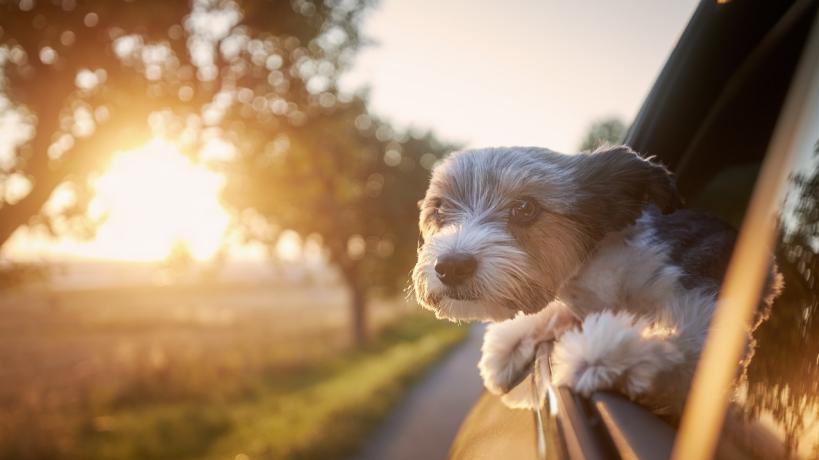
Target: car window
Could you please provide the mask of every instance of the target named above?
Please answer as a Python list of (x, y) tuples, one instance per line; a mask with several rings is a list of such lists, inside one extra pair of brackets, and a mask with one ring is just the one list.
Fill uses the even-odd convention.
[[(758, 178), (764, 157), (769, 148), (775, 128), (783, 118), (783, 105), (792, 85), (797, 66), (803, 58), (803, 47), (816, 17), (816, 4), (797, 4), (763, 35), (747, 53), (742, 54), (744, 60), (730, 68), (730, 75), (719, 81), (693, 61), (708, 56), (704, 44), (689, 56), (673, 57), (625, 141), (644, 154), (655, 155), (675, 172), (679, 189), (689, 207), (705, 209), (739, 228)], [(722, 439), (730, 448), (719, 452), (727, 458), (782, 458), (797, 455), (806, 458), (819, 458), (819, 320), (816, 316), (819, 300), (817, 281), (819, 240), (819, 99), (814, 97), (802, 123), (807, 129), (800, 136), (797, 165), (790, 177), (785, 201), (781, 208), (781, 222), (776, 249), (777, 264), (784, 277), (785, 288), (773, 306), (769, 319), (755, 333), (757, 347), (746, 373), (740, 381), (741, 391), (726, 426), (736, 423), (738, 430), (724, 430)], [(554, 423), (553, 400), (546, 398), (541, 414), (545, 440), (549, 439), (550, 429), (560, 431), (559, 423)], [(748, 13), (755, 6), (736, 3), (737, 13), (748, 14), (736, 20), (743, 30), (756, 15)], [(705, 98), (690, 81), (699, 79), (716, 87)], [(675, 55), (691, 50), (696, 41), (689, 38)], [(697, 116), (691, 115), (694, 102), (704, 105)], [(726, 59), (714, 56), (712, 64), (717, 65)], [(814, 96), (819, 90), (819, 82), (814, 82)], [(713, 38), (701, 29), (697, 33)]]
[[(777, 267), (784, 280), (782, 292), (776, 299), (767, 318), (754, 333), (754, 354), (739, 383), (739, 392), (726, 418), (719, 449), (720, 455), (732, 458), (819, 458), (819, 316), (819, 291), (816, 278), (819, 267), (819, 141), (819, 76), (817, 72), (816, 41), (813, 37), (800, 62), (800, 72), (789, 86), (789, 104), (777, 117), (777, 130), (781, 131), (779, 142), (771, 141), (767, 155), (783, 156), (792, 152), (795, 158), (790, 170), (781, 170), (788, 178), (783, 199), (778, 209), (779, 224), (774, 248)], [(706, 208), (736, 225), (741, 221), (761, 163), (753, 160), (725, 165), (705, 183), (692, 201), (694, 206)], [(724, 131), (724, 139), (731, 139), (737, 132)], [(734, 119), (743, 120), (741, 114), (734, 112)], [(743, 227), (743, 231), (753, 232), (754, 228)]]
[(790, 29), (770, 32), (775, 38), (760, 46), (742, 73), (738, 71), (731, 84), (714, 103), (711, 115), (702, 124), (680, 161), (670, 163), (678, 176), (678, 185), (692, 207), (706, 209), (737, 227), (741, 224), (762, 165), (762, 152), (770, 150), (774, 126), (781, 124), (799, 125), (793, 144), (798, 160), (789, 178), (784, 202), (780, 207), (780, 225), (775, 249), (778, 267), (784, 278), (784, 290), (773, 305), (770, 316), (755, 332), (756, 352), (740, 382), (740, 392), (727, 418), (721, 439), (719, 455), (728, 458), (819, 458), (819, 318), (815, 318), (819, 297), (816, 282), (819, 246), (819, 171), (819, 79), (814, 78), (806, 93), (799, 92), (799, 110), (785, 109), (796, 114), (796, 124), (782, 109), (785, 95), (795, 89), (793, 75), (797, 62), (805, 63), (802, 47), (816, 15), (806, 9), (801, 17), (792, 21)]

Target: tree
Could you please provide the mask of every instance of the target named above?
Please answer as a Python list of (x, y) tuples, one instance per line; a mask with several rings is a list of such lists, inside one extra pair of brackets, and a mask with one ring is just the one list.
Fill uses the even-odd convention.
[(177, 278), (181, 278), (190, 273), (195, 264), (195, 260), (188, 246), (184, 241), (181, 240), (174, 242), (168, 255), (161, 266), (172, 276)]
[[(192, 2), (159, 0), (0, 0), (0, 114), (18, 121), (14, 131), (31, 133), (16, 142), (8, 159), (0, 165), (0, 245), (4, 244), (15, 230), (24, 224), (54, 226), (56, 220), (83, 216), (88, 175), (105, 167), (107, 157), (115, 151), (141, 145), (154, 134), (172, 137), (194, 155), (207, 130), (238, 139), (246, 128), (275, 130), (280, 127), (301, 124), (332, 97), (336, 80), (359, 45), (358, 19), (369, 4), (367, 0), (306, 1), (246, 0), (196, 0)], [(60, 184), (73, 189), (76, 203), (57, 216), (42, 212), (45, 203)]]
[(608, 144), (617, 144), (622, 143), (625, 138), (627, 127), (623, 121), (615, 117), (610, 117), (597, 120), (590, 125), (579, 146), (579, 151), (593, 151), (602, 146)]
[[(235, 146), (235, 155), (222, 165), (230, 180), (224, 198), (235, 208), (249, 234), (271, 243), (279, 229), (292, 229), (304, 236), (318, 236), (351, 292), (354, 336), (359, 344), (366, 339), (366, 299), (374, 290), (393, 291), (407, 281), (417, 239), (415, 202), (422, 196), (430, 166), (448, 148), (431, 137), (395, 133), (387, 123), (369, 115), (363, 98), (340, 95), (336, 83), (362, 42), (357, 26), (372, 0), (195, 0), (189, 2), (161, 0), (0, 0), (0, 60), (5, 75), (1, 87), (0, 109), (19, 118), (32, 135), (16, 144), (11, 163), (0, 164), (0, 188), (24, 180), (31, 189), (20, 196), (0, 198), (0, 246), (22, 225), (43, 225), (59, 233), (67, 219), (84, 219), (88, 175), (103, 169), (111, 152), (141, 145), (153, 135), (169, 138), (195, 159), (206, 139), (216, 137)], [(55, 215), (44, 211), (44, 204), (59, 185), (73, 189), (76, 203)], [(263, 218), (272, 232), (254, 235), (248, 214)]]
[[(798, 450), (800, 440), (816, 425), (810, 424), (819, 404), (819, 381), (815, 378), (819, 371), (819, 287), (816, 276), (819, 271), (819, 197), (819, 172), (815, 158), (812, 167), (792, 176), (786, 205), (782, 207), (781, 228), (776, 255), (776, 263), (784, 278), (784, 289), (772, 306), (770, 316), (755, 333), (757, 349), (747, 370), (747, 400), (744, 407), (752, 415), (769, 414), (783, 429), (787, 457)], [(814, 149), (815, 155), (819, 155), (819, 144)]]
[(368, 296), (377, 290), (391, 294), (406, 286), (416, 253), (417, 230), (417, 202), (423, 196), (430, 170), (436, 161), (453, 148), (438, 141), (430, 133), (413, 135), (394, 132), (388, 124), (368, 114), (364, 100), (357, 98), (338, 104), (324, 116), (313, 118), (301, 126), (281, 133), (272, 141), (262, 133), (256, 138), (245, 138), (243, 151), (252, 152), (234, 165), (225, 200), (236, 209), (258, 213), (274, 224), (297, 232), (304, 238), (318, 235), (331, 262), (336, 266), (349, 289), (354, 338), (360, 344), (366, 341), (366, 304)]

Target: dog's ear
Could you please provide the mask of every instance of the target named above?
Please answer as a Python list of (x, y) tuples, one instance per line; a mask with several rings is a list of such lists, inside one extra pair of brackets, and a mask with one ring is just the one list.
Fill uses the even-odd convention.
[(664, 213), (670, 213), (682, 206), (682, 201), (677, 191), (673, 176), (670, 171), (660, 164), (642, 157), (626, 146), (608, 147), (583, 156), (578, 169), (579, 193), (586, 193), (586, 205), (593, 207), (595, 216), (607, 216), (607, 231), (617, 230), (635, 221), (647, 204), (653, 203)]
[(643, 205), (653, 203), (664, 213), (670, 213), (682, 206), (682, 200), (677, 191), (672, 173), (662, 165), (646, 158), (641, 157), (627, 146), (616, 146), (599, 150), (587, 155), (585, 165), (588, 178), (598, 182), (602, 181), (612, 194), (630, 201), (636, 201)]
[[(682, 198), (677, 189), (675, 179), (672, 173), (663, 165), (654, 161), (654, 157), (643, 159), (638, 156), (648, 170), (647, 173), (647, 179), (646, 190), (644, 194), (644, 200), (654, 203), (665, 215), (683, 207), (684, 203)], [(631, 152), (636, 156), (638, 154)]]

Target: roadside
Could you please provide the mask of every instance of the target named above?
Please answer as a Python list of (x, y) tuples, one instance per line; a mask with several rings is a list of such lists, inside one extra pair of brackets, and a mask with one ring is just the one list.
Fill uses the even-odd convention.
[(476, 366), (480, 356), (480, 347), (484, 330), (483, 325), (471, 328), (468, 338), (430, 371), (427, 377), (410, 390), (402, 402), (352, 460), (408, 460), (423, 459), (434, 460), (447, 458), (450, 446), (461, 423), (482, 392), (483, 386)]
[(337, 458), (354, 452), (390, 413), (414, 383), (428, 375), (426, 371), (468, 336), (469, 329), (440, 321), (398, 301), (372, 304), (373, 338), (367, 346), (360, 349), (350, 348), (344, 297), (330, 287), (297, 288), (242, 285), (191, 286), (139, 287), (61, 291), (18, 292), (0, 297), (0, 377), (0, 426), (0, 458), (111, 458), (152, 460), (205, 458)]

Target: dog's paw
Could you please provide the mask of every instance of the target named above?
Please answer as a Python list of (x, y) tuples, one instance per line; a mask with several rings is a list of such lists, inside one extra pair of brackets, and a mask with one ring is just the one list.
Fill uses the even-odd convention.
[(507, 394), (530, 374), (537, 347), (540, 343), (552, 341), (578, 322), (575, 317), (566, 306), (559, 302), (555, 302), (533, 315), (519, 315), (510, 320), (490, 325), (484, 337), (481, 359), (479, 363), (480, 372), (487, 390), (495, 394)]
[(548, 389), (551, 385), (551, 372), (549, 362), (549, 357), (554, 345), (553, 341), (539, 343), (536, 347), (534, 362), (531, 373), (526, 376), (521, 383), (516, 386), (506, 393), (502, 395), (501, 400), (505, 406), (514, 409), (535, 409), (543, 407), (544, 399), (548, 394)]
[(660, 333), (654, 331), (646, 320), (636, 320), (631, 314), (604, 312), (588, 316), (582, 323), (582, 330), (575, 329), (565, 333), (555, 347), (552, 360), (553, 384), (560, 386), (567, 386), (582, 395), (587, 396), (598, 390), (613, 389), (620, 390), (628, 396), (634, 398), (649, 391), (656, 375), (660, 372), (683, 361), (682, 353)]
[(526, 316), (519, 316), (513, 319), (488, 326), (481, 349), (482, 353), (478, 366), (486, 388), (491, 392), (499, 395), (507, 393), (524, 380), (530, 372), (539, 338), (534, 332), (531, 322), (533, 318)]

